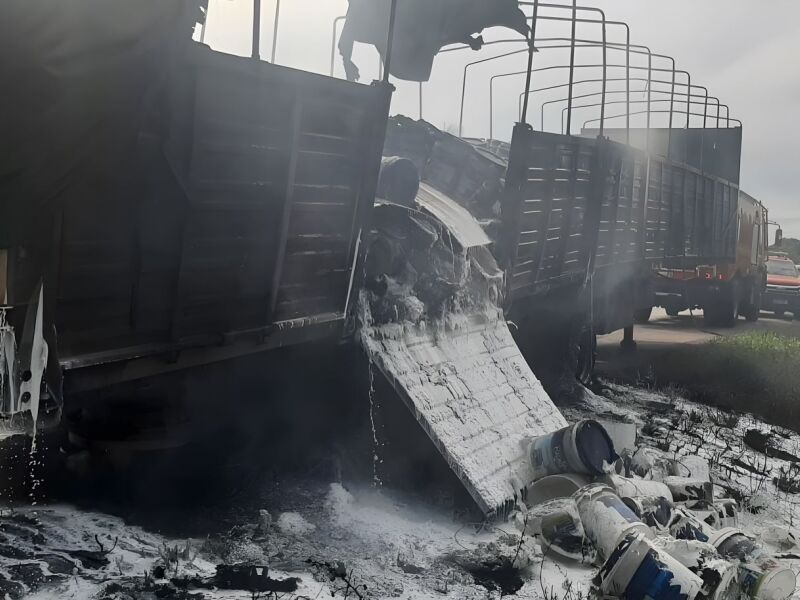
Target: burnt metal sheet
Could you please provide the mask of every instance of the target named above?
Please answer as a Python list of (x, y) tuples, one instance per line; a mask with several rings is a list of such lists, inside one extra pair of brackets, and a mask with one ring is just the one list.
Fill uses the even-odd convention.
[(468, 211), (446, 195), (425, 183), (421, 183), (415, 200), (419, 205), (445, 224), (448, 230), (463, 248), (469, 248), (489, 245), (491, 241), (483, 229), (475, 219)]
[[(245, 335), (273, 346), (342, 333), (352, 287), (359, 285), (358, 264), (364, 247), (358, 241), (368, 225), (378, 173), (391, 93), (389, 85), (360, 85), (255, 60), (216, 53), (199, 44), (167, 79), (169, 83), (145, 120), (137, 145), (124, 149), (124, 160), (98, 158), (66, 195), (57, 243), (59, 262), (53, 273), (56, 301), (54, 309), (62, 360), (76, 368), (142, 355), (142, 349), (160, 354), (200, 345), (221, 345)], [(49, 255), (34, 244), (13, 256), (12, 281), (18, 289), (46, 266)], [(338, 325), (322, 329), (311, 325), (323, 318)]]
[(533, 294), (539, 286), (550, 286), (558, 282), (584, 279), (587, 273), (589, 252), (587, 245), (587, 223), (585, 218), (592, 191), (591, 170), (595, 154), (595, 140), (530, 131), (517, 126), (512, 143), (503, 204), (503, 259), (510, 271), (509, 276), (511, 294)]

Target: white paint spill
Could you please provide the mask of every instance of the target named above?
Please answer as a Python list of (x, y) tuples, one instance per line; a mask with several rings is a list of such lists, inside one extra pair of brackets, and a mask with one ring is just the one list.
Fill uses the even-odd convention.
[(566, 422), (526, 363), (513, 340), (500, 310), (489, 306), (484, 312), (475, 314), (448, 314), (440, 325), (424, 327), (406, 322), (364, 327), (361, 333), (361, 343), (370, 358), (399, 394), (452, 468), (484, 512), (490, 513), (516, 498), (533, 477), (522, 441), (566, 427)]
[(286, 535), (297, 536), (305, 536), (313, 532), (317, 527), (306, 520), (303, 516), (296, 512), (285, 512), (280, 514), (275, 524), (281, 532)]

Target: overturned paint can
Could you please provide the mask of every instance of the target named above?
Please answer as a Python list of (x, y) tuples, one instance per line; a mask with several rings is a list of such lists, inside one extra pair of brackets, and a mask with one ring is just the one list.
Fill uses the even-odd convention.
[(673, 497), (669, 488), (662, 482), (635, 478), (628, 478), (613, 474), (603, 476), (602, 481), (615, 490), (620, 497), (663, 497), (672, 503)]
[(701, 597), (711, 600), (738, 600), (737, 569), (736, 565), (720, 558), (712, 544), (695, 540), (660, 539), (653, 544), (668, 554), (699, 577), (702, 581)]
[(713, 484), (709, 481), (697, 478), (690, 478), (670, 476), (663, 479), (664, 484), (669, 488), (672, 495), (673, 500), (677, 502), (686, 501), (698, 501), (702, 500), (711, 503), (713, 502)]
[(539, 538), (540, 544), (545, 552), (551, 551), (563, 557), (580, 562), (594, 562), (596, 553), (594, 547), (588, 540), (579, 515), (577, 505), (573, 498), (562, 498), (544, 503), (529, 511), (527, 532)]
[(580, 518), (587, 536), (594, 545), (600, 560), (606, 560), (625, 536), (635, 533), (642, 534), (645, 538), (650, 538), (654, 535), (650, 528), (638, 518), (634, 512), (617, 496), (611, 488), (602, 484), (591, 484), (576, 492), (574, 497), (576, 501)]
[(653, 448), (642, 446), (635, 451), (631, 458), (631, 469), (633, 473), (641, 477), (647, 477), (658, 480), (670, 475), (671, 471), (670, 461), (665, 457), (664, 453)]
[(740, 564), (738, 570), (739, 587), (744, 594), (755, 600), (784, 600), (792, 596), (796, 588), (796, 575), (791, 569), (778, 563), (771, 559), (764, 559), (753, 563)]
[(717, 550), (720, 555), (726, 558), (732, 559), (736, 559), (743, 562), (755, 560), (765, 555), (764, 550), (750, 537), (746, 535), (740, 530), (736, 528), (725, 528), (715, 531), (709, 535), (709, 541)]
[(622, 500), (637, 516), (641, 520), (651, 528), (666, 529), (671, 521), (672, 517), (673, 507), (672, 503), (666, 498), (659, 496), (638, 496), (636, 497), (623, 497)]
[(586, 419), (550, 434), (533, 439), (529, 447), (529, 455), (532, 468), (534, 481), (549, 475), (568, 473), (595, 475), (604, 473), (607, 465), (611, 465), (617, 458), (611, 439), (600, 424), (595, 421)]
[(710, 538), (713, 537), (715, 530), (706, 523), (698, 518), (691, 512), (680, 507), (675, 507), (673, 511), (673, 515), (668, 528), (671, 535), (678, 540), (695, 540), (703, 542), (709, 542)]
[(716, 529), (729, 528), (738, 526), (738, 503), (733, 499), (721, 499), (711, 503), (704, 501), (696, 501), (684, 503), (685, 508), (689, 509), (700, 519), (709, 525)]
[(612, 596), (626, 600), (693, 600), (701, 591), (703, 583), (700, 578), (668, 554), (655, 547), (647, 538), (640, 534), (632, 534), (624, 537), (600, 569), (598, 576), (600, 589), (604, 596)]
[(738, 600), (740, 595), (740, 587), (738, 581), (738, 567), (732, 563), (721, 559), (710, 560), (701, 565), (695, 572), (703, 582), (703, 596), (712, 600)]
[(591, 480), (586, 476), (582, 475), (565, 473), (563, 474), (552, 475), (541, 478), (527, 486), (525, 501), (528, 506), (533, 506), (558, 498), (563, 498), (570, 497), (579, 489), (589, 484)]

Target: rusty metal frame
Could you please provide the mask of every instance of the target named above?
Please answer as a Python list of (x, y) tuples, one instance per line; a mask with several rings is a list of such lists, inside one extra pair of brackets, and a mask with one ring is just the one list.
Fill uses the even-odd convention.
[[(735, 128), (743, 128), (742, 120), (731, 118), (729, 120), (739, 124)], [(670, 112), (666, 110), (653, 110), (652, 113), (659, 114), (666, 114)], [(607, 117), (607, 119), (618, 118), (625, 116), (626, 115), (623, 113), (618, 114)], [(595, 118), (584, 121), (583, 126), (584, 127), (589, 123), (595, 122), (599, 120)], [(644, 114), (648, 111), (634, 111), (630, 115)], [(691, 112), (690, 115), (700, 117), (704, 115), (700, 113)]]
[[(574, 7), (542, 3), (536, 0), (532, 3), (528, 2), (520, 2), (520, 5), (528, 5), (533, 6), (536, 19), (559, 21), (567, 21), (573, 24), (572, 38), (567, 38), (572, 42), (571, 46), (574, 50), (575, 36), (575, 26), (577, 22), (583, 22), (599, 24), (603, 24), (603, 39), (605, 43), (607, 35), (605, 13), (599, 8), (579, 6), (574, 3), (578, 0), (573, 0)], [(528, 51), (528, 69), (522, 73), (530, 74), (537, 71), (532, 69), (533, 54), (538, 50), (535, 46), (535, 23), (532, 23), (532, 36), (528, 42), (528, 48), (520, 51), (515, 51), (465, 64), (462, 80), (462, 90), (459, 123), (459, 138), (463, 133), (463, 118), (467, 71), (470, 66)], [(538, 9), (539, 7), (568, 9), (573, 11), (572, 18), (544, 16), (538, 14)], [(576, 15), (576, 10), (583, 10), (601, 13), (603, 21), (578, 19)], [(604, 74), (605, 79), (605, 71), (606, 55), (604, 46), (603, 58)], [(570, 66), (570, 72), (573, 73), (574, 61), (574, 54)], [(530, 85), (531, 75), (527, 75), (526, 88)]]
[[(603, 72), (603, 94), (606, 90), (607, 40), (607, 27), (610, 23), (607, 19), (604, 11), (598, 8), (578, 5), (577, 0), (573, 0), (571, 7), (558, 4), (546, 3), (535, 0), (531, 2), (521, 1), (519, 6), (533, 6), (534, 11), (533, 20), (540, 18), (547, 20), (570, 21), (572, 28), (571, 37), (569, 85), (569, 103), (571, 107), (572, 99), (575, 59), (576, 27), (578, 22), (599, 23), (595, 20), (578, 19), (577, 15), (578, 11), (599, 13), (601, 18), (602, 30)], [(572, 11), (572, 17), (568, 19), (557, 17), (544, 17), (538, 14), (538, 8), (568, 9)], [(630, 45), (630, 30), (627, 24), (619, 22), (613, 22), (625, 27), (627, 32), (626, 42), (628, 49)], [(528, 72), (532, 73), (532, 50), (529, 54)], [(629, 49), (626, 56), (626, 64), (630, 67), (630, 54)], [(530, 86), (530, 76), (526, 81), (526, 91)], [(603, 123), (601, 119), (601, 134), (603, 130)], [(570, 121), (568, 125), (568, 135), (569, 131)], [(629, 70), (626, 75), (630, 75)]]
[[(494, 80), (502, 78), (520, 75), (527, 74), (527, 71), (515, 71), (511, 72), (499, 73), (490, 77), (489, 81), (490, 107), (491, 111), (493, 102), (493, 94)], [(537, 69), (533, 69), (532, 72), (538, 72), (568, 68), (573, 70), (579, 68), (599, 68), (604, 65), (598, 64), (579, 64), (574, 66), (564, 65), (556, 65), (545, 67), (541, 67)], [(667, 69), (662, 69), (650, 67), (630, 66), (629, 69), (663, 72), (669, 72), (673, 73), (680, 72)], [(606, 68), (627, 68), (625, 64), (615, 63), (605, 64)], [(492, 129), (492, 120), (490, 117), (490, 137)], [(562, 46), (552, 46), (548, 48), (557, 48)], [(683, 73), (688, 74), (685, 70)]]
[[(719, 121), (723, 118), (729, 118), (729, 106), (721, 103), (718, 97), (708, 95), (708, 99), (714, 101), (717, 108), (716, 121), (716, 127), (719, 127)], [(646, 78), (640, 78), (634, 77), (629, 80), (634, 81), (646, 82), (650, 84), (659, 83), (670, 84), (670, 81), (658, 80), (649, 80)], [(532, 93), (566, 87), (567, 84), (559, 84), (552, 86), (528, 90)], [(586, 83), (592, 83), (599, 82), (599, 79), (585, 79), (575, 83), (575, 85)], [(521, 108), (525, 92), (521, 92), (518, 99), (519, 110), (521, 115)], [(673, 94), (669, 91), (652, 89), (652, 93), (663, 94)], [(558, 100), (543, 102), (542, 109), (542, 113), (545, 106), (554, 102), (563, 101), (563, 98)], [(612, 90), (607, 94), (614, 94), (627, 93), (624, 90)], [(726, 117), (722, 117), (719, 113), (720, 107), (726, 108)], [(608, 78), (607, 81), (611, 82), (616, 81), (624, 81), (626, 78)], [(596, 92), (575, 97), (578, 98), (600, 95)], [(684, 97), (687, 95), (685, 92), (675, 92), (675, 96)], [(540, 128), (543, 128), (543, 113), (540, 117)], [(687, 83), (676, 83), (676, 86), (686, 87)], [(645, 90), (634, 90), (634, 93), (649, 91), (646, 87)], [(693, 93), (691, 97), (704, 97)], [(703, 87), (694, 85), (692, 87)]]
[[(707, 116), (708, 108), (714, 108), (708, 106), (708, 100), (714, 100), (719, 113), (720, 101), (715, 96), (678, 92), (673, 95), (682, 98), (700, 98), (704, 101), (699, 101), (691, 100), (691, 105), (703, 104), (705, 108), (705, 115)], [(566, 101), (564, 97), (544, 102), (541, 107), (543, 123), (544, 110), (547, 106)], [(648, 103), (648, 105), (655, 103), (661, 103), (669, 101), (668, 99), (659, 99), (655, 100), (634, 100), (630, 103), (637, 104)], [(586, 104), (578, 106), (573, 106), (573, 110), (583, 108), (591, 108), (599, 106), (599, 101), (591, 104)], [(576, 96), (575, 99), (599, 96), (600, 92), (595, 92)], [(628, 101), (610, 101), (606, 100), (606, 105), (626, 104)], [(562, 108), (562, 134), (564, 129), (563, 119), (567, 108)], [(664, 90), (653, 90), (654, 93), (669, 94), (671, 93)], [(625, 93), (625, 91), (611, 91), (606, 94), (620, 94)], [(716, 127), (719, 128), (719, 114), (716, 115)], [(692, 88), (698, 88), (707, 91), (703, 86), (693, 85)], [(707, 118), (704, 119), (703, 129), (707, 128)], [(648, 90), (634, 90), (634, 92), (643, 92)], [(686, 111), (679, 111), (683, 113)]]

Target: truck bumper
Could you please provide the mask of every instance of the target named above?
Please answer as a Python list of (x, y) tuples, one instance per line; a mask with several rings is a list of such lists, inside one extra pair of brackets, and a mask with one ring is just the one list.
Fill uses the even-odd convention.
[(768, 311), (790, 312), (794, 315), (800, 315), (800, 293), (791, 291), (779, 291), (768, 288), (762, 296), (762, 301), (761, 308)]
[(674, 308), (680, 310), (691, 308), (702, 308), (710, 302), (716, 301), (721, 297), (730, 292), (732, 283), (728, 281), (695, 278), (687, 280), (679, 280), (666, 277), (657, 277), (654, 286), (654, 305), (666, 308)]

